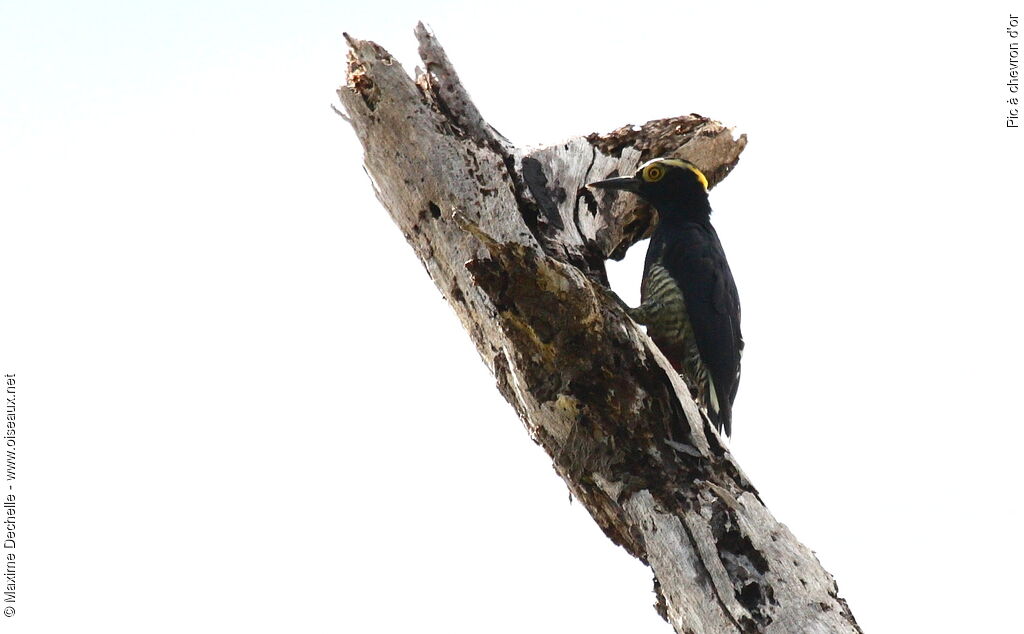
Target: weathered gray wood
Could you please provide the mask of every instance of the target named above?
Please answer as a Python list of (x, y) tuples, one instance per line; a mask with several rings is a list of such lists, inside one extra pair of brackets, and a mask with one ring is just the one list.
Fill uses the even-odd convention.
[(728, 174), (746, 143), (720, 124), (697, 115), (662, 120), (535, 149), (517, 149), (483, 120), (434, 36), (420, 24), (416, 31), (425, 68), (414, 82), (385, 50), (371, 42), (350, 38), (346, 84), (337, 91), (349, 120), (365, 150), (365, 166), (377, 195), (459, 317), (504, 394), (572, 491), (611, 539), (651, 566), (659, 596), (658, 610), (678, 632), (860, 632), (834, 582), (815, 557), (772, 517), (677, 375), (641, 329), (627, 317), (605, 285), (604, 263), (649, 233), (653, 214), (634, 199), (604, 192), (596, 197), (583, 185), (614, 173), (627, 174), (646, 158), (669, 154), (695, 161), (715, 184)]

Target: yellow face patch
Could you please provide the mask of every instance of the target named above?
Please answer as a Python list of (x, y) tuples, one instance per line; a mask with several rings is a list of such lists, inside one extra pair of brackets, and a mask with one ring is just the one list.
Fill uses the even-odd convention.
[(694, 173), (697, 179), (702, 185), (707, 192), (708, 188), (708, 182), (705, 176), (696, 166), (689, 162), (681, 159), (667, 158), (669, 159), (655, 159), (648, 162), (641, 168), (641, 176), (643, 180), (649, 183), (656, 183), (664, 177), (666, 170), (666, 166), (670, 166), (689, 170)]

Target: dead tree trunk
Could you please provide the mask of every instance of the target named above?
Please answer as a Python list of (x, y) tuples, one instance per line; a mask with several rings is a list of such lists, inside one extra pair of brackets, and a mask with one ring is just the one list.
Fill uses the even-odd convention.
[(546, 450), (560, 476), (610, 538), (653, 568), (659, 611), (678, 632), (860, 632), (849, 609), (815, 555), (774, 519), (662, 355), (608, 292), (603, 261), (618, 257), (651, 230), (652, 211), (632, 197), (590, 193), (585, 183), (617, 174), (630, 174), (643, 159), (672, 154), (696, 162), (714, 185), (729, 174), (746, 142), (720, 124), (695, 114), (568, 140), (542, 149), (517, 149), (483, 120), (434, 36), (420, 24), (416, 30), (424, 67), (413, 81), (387, 51), (372, 42), (349, 38), (347, 83), (337, 91), (346, 114), (365, 150), (365, 165), (377, 194), (464, 325), (505, 398), (514, 407), (534, 440)]

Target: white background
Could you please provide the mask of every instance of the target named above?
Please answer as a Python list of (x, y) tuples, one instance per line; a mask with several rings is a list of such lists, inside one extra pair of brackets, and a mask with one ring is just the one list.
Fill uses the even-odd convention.
[[(1009, 73), (1008, 15), (1023, 10), (992, 1), (965, 5), (717, 3), (477, 3), (233, 2), (39, 2), (0, 2), (0, 367), (17, 375), (17, 614), (0, 620), (0, 631), (37, 632), (670, 632), (653, 610), (650, 572), (606, 540), (525, 434), (448, 307), (372, 194), (353, 132), (328, 108), (345, 74), (343, 31), (382, 43), (410, 69), (417, 63), (412, 29), (419, 18), (431, 24), (486, 118), (518, 145), (536, 144), (695, 111), (737, 127), (751, 141), (734, 173), (712, 193), (714, 217), (741, 291), (747, 347), (731, 448), (775, 515), (816, 552), (867, 632), (1007, 632), (1019, 627), (1021, 430), (1022, 132), (1005, 128)], [(635, 302), (643, 246), (611, 270), (615, 290)]]

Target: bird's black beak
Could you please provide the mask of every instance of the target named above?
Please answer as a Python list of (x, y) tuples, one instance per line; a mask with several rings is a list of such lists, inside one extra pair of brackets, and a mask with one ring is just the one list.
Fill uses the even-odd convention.
[(637, 193), (641, 181), (634, 177), (618, 177), (590, 183), (586, 186), (594, 188), (622, 190)]

